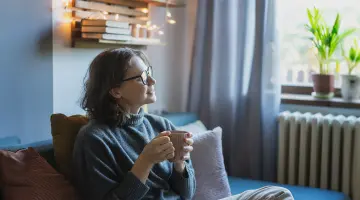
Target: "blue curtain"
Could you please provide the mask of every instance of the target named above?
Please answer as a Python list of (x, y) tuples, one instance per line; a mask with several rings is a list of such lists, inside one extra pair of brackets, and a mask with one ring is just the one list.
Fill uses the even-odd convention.
[(275, 180), (276, 176), (277, 130), (276, 118), (279, 111), (280, 99), (278, 38), (275, 12), (276, 8), (276, 0), (199, 0), (198, 3), (196, 27), (193, 48), (191, 80), (189, 94), (188, 107), (189, 111), (198, 113), (202, 121), (209, 127), (221, 126), (223, 130), (223, 141), (225, 162), (230, 175), (263, 180)]

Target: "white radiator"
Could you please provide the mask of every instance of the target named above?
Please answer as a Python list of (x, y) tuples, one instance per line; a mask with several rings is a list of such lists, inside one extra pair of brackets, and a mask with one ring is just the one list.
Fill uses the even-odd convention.
[(278, 171), (278, 182), (285, 184), (308, 186), (339, 191), (351, 196), (353, 200), (360, 200), (360, 119), (353, 116), (347, 117), (341, 115), (337, 116), (295, 112), (293, 113), (286, 111), (279, 115)]

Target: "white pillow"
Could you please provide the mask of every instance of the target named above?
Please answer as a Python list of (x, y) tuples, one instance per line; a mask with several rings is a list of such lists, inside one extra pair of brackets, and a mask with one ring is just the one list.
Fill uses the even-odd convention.
[(177, 126), (177, 130), (185, 131), (195, 134), (207, 131), (208, 130), (203, 123), (199, 120), (196, 121), (191, 123), (183, 126)]
[(194, 143), (193, 145), (194, 149), (191, 153), (191, 158), (192, 162), (195, 172), (195, 176), (197, 184), (196, 189), (196, 193), (193, 199), (200, 200), (216, 200), (231, 196), (231, 192), (228, 180), (227, 173), (225, 169), (222, 147), (222, 131), (221, 127), (216, 127), (215, 129), (203, 132), (198, 133), (193, 135)]

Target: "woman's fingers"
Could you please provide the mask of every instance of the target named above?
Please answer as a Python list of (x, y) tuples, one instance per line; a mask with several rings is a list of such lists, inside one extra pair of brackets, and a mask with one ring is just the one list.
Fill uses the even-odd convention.
[(193, 151), (193, 147), (191, 146), (184, 146), (183, 151), (184, 149), (184, 152), (188, 153), (192, 151)]
[(155, 137), (157, 137), (168, 136), (172, 133), (169, 131), (164, 131), (160, 133)]
[(158, 153), (160, 153), (167, 150), (168, 149), (173, 147), (172, 141), (171, 143), (170, 141), (164, 144), (159, 145), (157, 149), (158, 151)]
[(166, 159), (170, 159), (174, 157), (175, 155), (175, 148), (172, 146), (168, 148), (163, 151), (162, 154)]
[(170, 159), (174, 158), (175, 154), (174, 152), (167, 154), (165, 158), (166, 159)]
[[(155, 139), (156, 141), (155, 142), (158, 146), (157, 150), (161, 155), (164, 159), (170, 159), (174, 158), (175, 154), (175, 149), (168, 135), (170, 133), (166, 132), (163, 132), (159, 134), (159, 136)], [(192, 139), (192, 135), (191, 133), (187, 133), (186, 137), (184, 139), (185, 144), (182, 149), (183, 153), (184, 152), (182, 157), (181, 159), (182, 161), (189, 160), (190, 158), (190, 152), (194, 151), (193, 150), (193, 146), (194, 140)]]
[(153, 142), (154, 142), (154, 144), (158, 145), (162, 145), (166, 144), (170, 142), (170, 137), (168, 136), (162, 136), (160, 137), (156, 137)]
[(188, 154), (184, 155), (181, 159), (183, 161), (189, 160), (190, 158), (190, 154)]
[(192, 138), (185, 138), (184, 140), (187, 145), (192, 146), (194, 142)]

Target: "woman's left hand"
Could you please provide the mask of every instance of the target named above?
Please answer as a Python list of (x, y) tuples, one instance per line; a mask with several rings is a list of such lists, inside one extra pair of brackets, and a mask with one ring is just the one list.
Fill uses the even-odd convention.
[(193, 150), (193, 146), (192, 146), (194, 142), (192, 138), (192, 134), (190, 133), (188, 133), (184, 139), (184, 145), (183, 152), (184, 150), (184, 155), (181, 159), (181, 160), (174, 162), (176, 171), (181, 172), (183, 172), (185, 167), (185, 165), (184, 161), (189, 160), (190, 158), (190, 154)]

